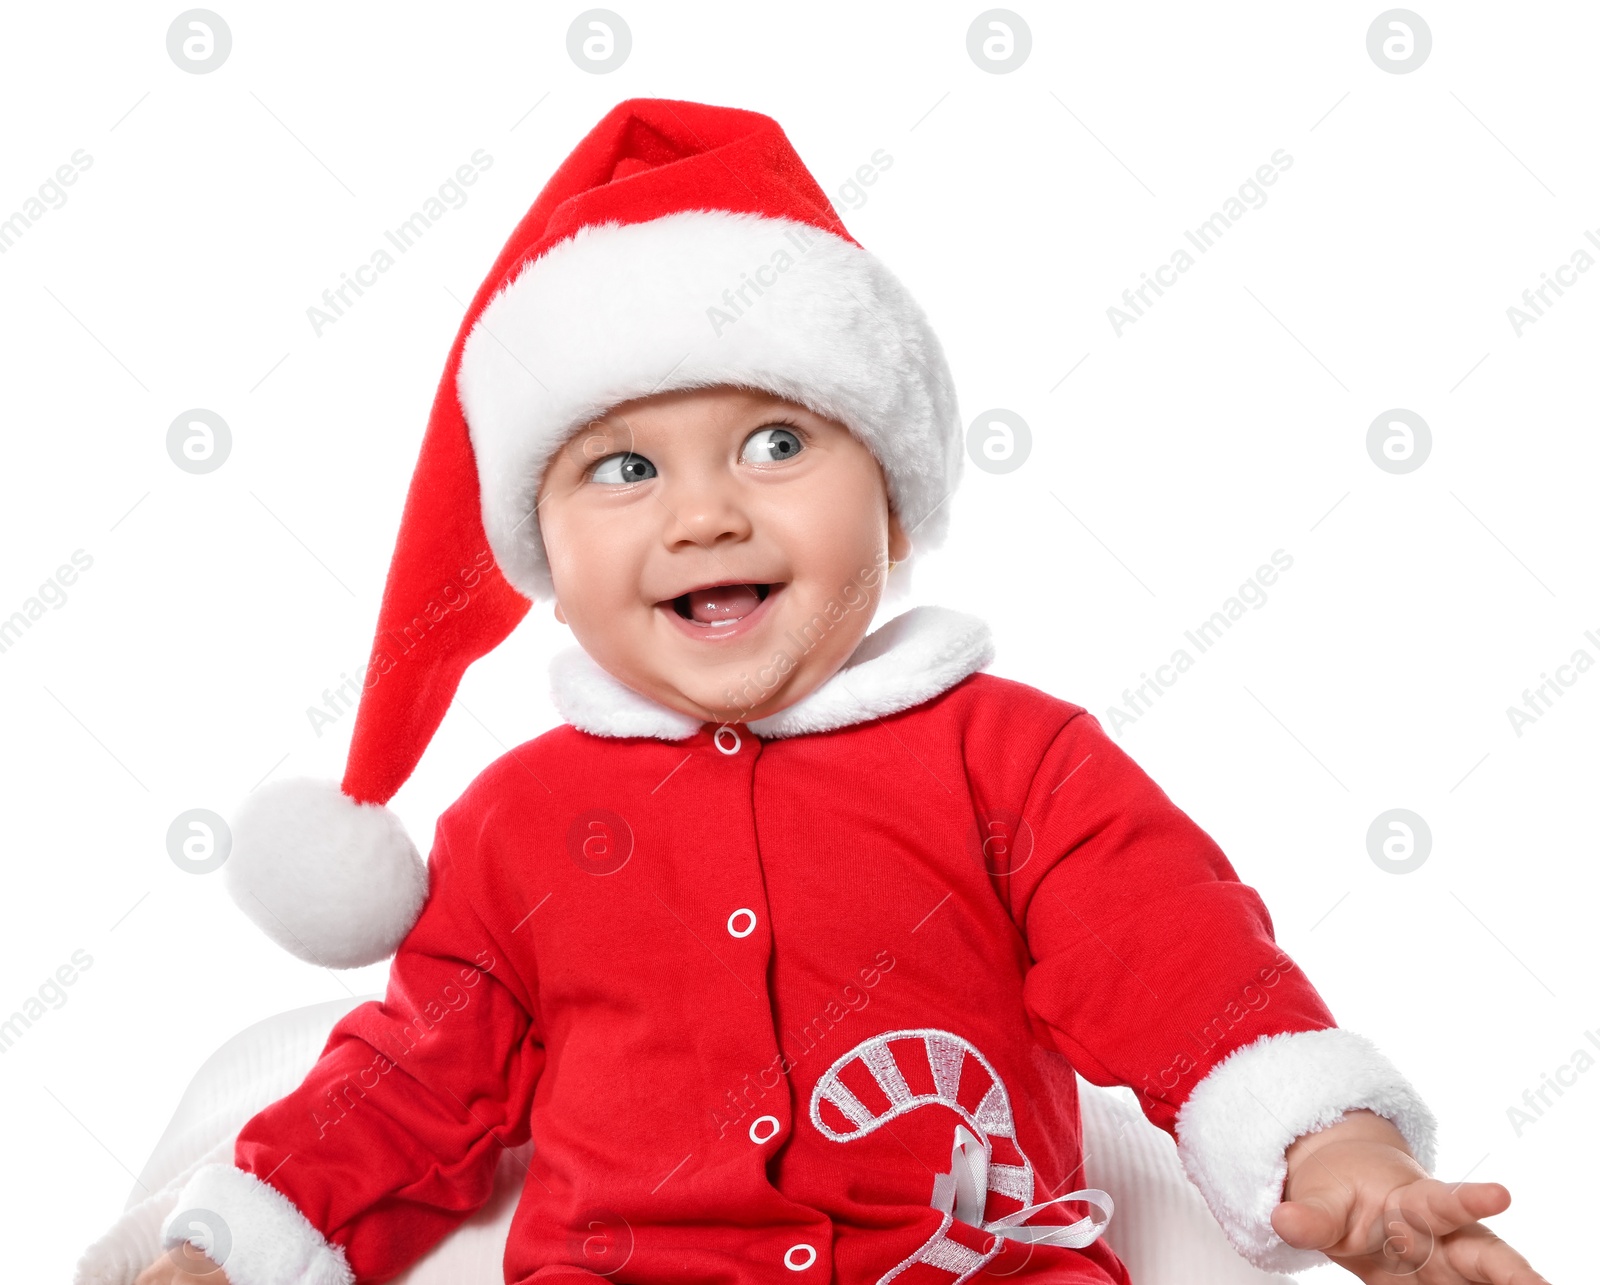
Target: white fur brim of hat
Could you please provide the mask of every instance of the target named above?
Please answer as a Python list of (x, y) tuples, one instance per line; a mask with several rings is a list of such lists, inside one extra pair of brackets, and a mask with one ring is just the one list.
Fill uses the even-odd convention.
[(635, 224), (587, 225), (525, 266), (484, 308), (463, 346), (456, 383), (478, 468), (484, 529), (497, 562), (510, 583), (531, 600), (550, 598), (554, 592), (534, 510), (547, 461), (573, 434), (620, 403), (654, 393), (726, 384), (756, 387), (843, 423), (861, 439), (885, 470), (890, 502), (916, 548), (937, 546), (947, 529), (947, 499), (960, 477), (962, 443), (953, 381), (941, 346), (919, 305), (879, 259), (843, 238), (797, 221), (724, 211), (694, 209)]

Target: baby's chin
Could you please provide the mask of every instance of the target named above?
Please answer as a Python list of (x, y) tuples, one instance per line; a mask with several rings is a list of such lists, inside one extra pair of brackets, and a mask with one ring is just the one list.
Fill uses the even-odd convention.
[(793, 661), (768, 649), (748, 656), (731, 656), (714, 664), (703, 661), (686, 672), (675, 667), (640, 666), (644, 670), (622, 677), (625, 682), (664, 705), (712, 724), (747, 723), (769, 716), (800, 702), (828, 680), (844, 662), (820, 648)]
[(775, 677), (775, 681), (760, 682), (752, 672), (762, 666), (758, 662), (751, 666), (727, 665), (727, 674), (697, 675), (693, 680), (658, 681), (654, 699), (712, 724), (746, 723), (778, 712), (801, 700), (828, 676), (793, 673)]
[(810, 621), (829, 618), (821, 605), (812, 610), (806, 596), (789, 585), (765, 599), (762, 619), (750, 631), (703, 639), (692, 637), (683, 621), (665, 619), (672, 604), (655, 604), (649, 629), (626, 633), (622, 647), (615, 636), (594, 639), (597, 644), (611, 643), (609, 652), (593, 653), (616, 677), (659, 703), (711, 724), (747, 723), (776, 714), (805, 699), (841, 669), (865, 632), (871, 610), (847, 614), (826, 631), (811, 628)]

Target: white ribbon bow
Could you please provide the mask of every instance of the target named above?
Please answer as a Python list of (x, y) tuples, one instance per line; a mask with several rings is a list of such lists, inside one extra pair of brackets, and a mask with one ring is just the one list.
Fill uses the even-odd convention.
[[(1028, 1207), (992, 1222), (982, 1221), (988, 1193), (989, 1148), (964, 1127), (956, 1126), (950, 1173), (936, 1176), (932, 1207), (962, 1222), (1007, 1239), (1034, 1244), (1080, 1248), (1094, 1242), (1108, 1226), (1114, 1208), (1111, 1196), (1101, 1189), (1080, 1189)], [(1071, 1225), (1024, 1225), (1033, 1214), (1051, 1205), (1074, 1200), (1084, 1200), (1104, 1216), (1097, 1219), (1092, 1214)]]

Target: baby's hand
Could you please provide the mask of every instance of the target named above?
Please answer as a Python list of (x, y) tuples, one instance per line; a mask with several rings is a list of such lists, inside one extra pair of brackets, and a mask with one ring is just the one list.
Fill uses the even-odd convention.
[(227, 1278), (222, 1268), (193, 1246), (185, 1244), (164, 1253), (137, 1277), (134, 1285), (228, 1285)]
[(1401, 1133), (1382, 1116), (1365, 1110), (1349, 1112), (1342, 1121), (1325, 1130), (1299, 1138), (1288, 1148), (1284, 1201), (1274, 1208), (1270, 1220), (1279, 1237), (1295, 1248), (1318, 1249), (1369, 1285), (1466, 1285), (1550, 1285), (1519, 1253), (1476, 1220), (1504, 1211), (1510, 1204), (1510, 1192), (1500, 1184), (1483, 1182), (1450, 1184), (1429, 1177), (1411, 1154)]

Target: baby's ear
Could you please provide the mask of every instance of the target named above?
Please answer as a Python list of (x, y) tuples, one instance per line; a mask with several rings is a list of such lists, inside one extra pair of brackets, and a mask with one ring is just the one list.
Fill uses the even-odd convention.
[(889, 513), (888, 528), (888, 558), (894, 562), (901, 562), (906, 560), (911, 550), (911, 542), (897, 514), (891, 506)]
[(557, 621), (563, 624), (567, 624), (567, 619), (559, 601), (554, 602), (554, 615)]

